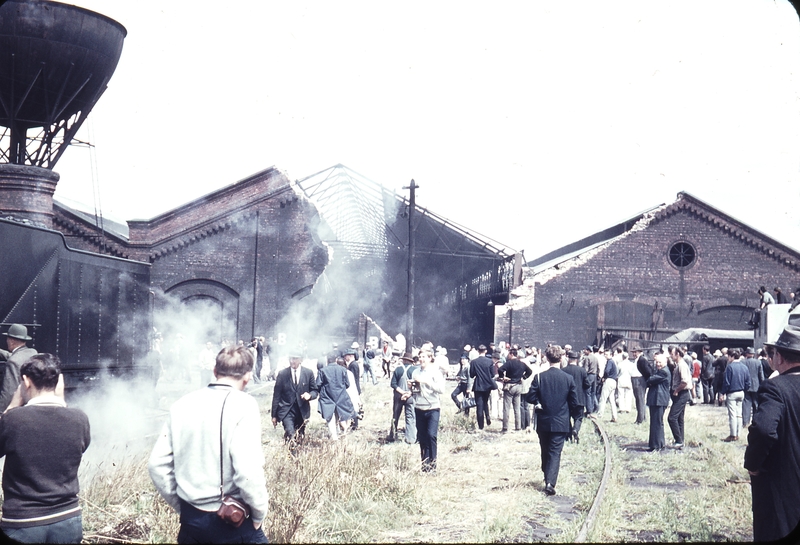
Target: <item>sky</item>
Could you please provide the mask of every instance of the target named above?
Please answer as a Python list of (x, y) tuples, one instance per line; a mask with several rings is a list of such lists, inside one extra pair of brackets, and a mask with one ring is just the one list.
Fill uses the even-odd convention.
[(71, 147), (55, 167), (61, 176), (55, 198), (92, 204), (98, 196), (104, 215), (128, 220), (151, 218), (273, 165), (294, 181), (340, 163), (398, 193), (414, 178), (418, 204), (532, 259), (688, 192), (785, 244), (800, 249), (800, 21), (786, 0), (573, 1), (443, 2), (284, 2), (232, 0), (225, 2), (82, 0), (73, 3), (116, 19), (128, 30), (119, 64), (109, 86), (77, 136), (95, 147)]

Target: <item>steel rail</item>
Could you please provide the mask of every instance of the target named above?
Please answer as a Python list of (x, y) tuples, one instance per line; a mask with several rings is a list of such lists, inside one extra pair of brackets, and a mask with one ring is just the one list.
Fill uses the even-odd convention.
[(605, 431), (598, 421), (594, 418), (589, 418), (595, 426), (603, 441), (605, 452), (605, 459), (603, 475), (596, 495), (580, 530), (575, 539), (575, 543), (585, 543), (589, 532), (594, 528), (599, 510), (601, 504), (611, 475), (611, 449), (609, 439)]

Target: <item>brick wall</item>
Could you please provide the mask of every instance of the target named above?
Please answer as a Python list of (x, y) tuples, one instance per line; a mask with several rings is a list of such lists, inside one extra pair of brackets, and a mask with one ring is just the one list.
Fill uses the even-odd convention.
[(204, 291), (209, 282), (227, 287), (235, 296), (227, 304), (235, 304), (237, 310), (226, 310), (236, 316), (237, 337), (245, 339), (257, 335), (271, 336), (273, 327), (286, 311), (293, 297), (304, 288), (315, 283), (327, 263), (327, 251), (317, 242), (308, 226), (317, 211), (306, 200), (288, 200), (268, 200), (227, 217), (223, 223), (208, 232), (191, 227), (192, 216), (185, 218), (188, 230), (178, 239), (171, 239), (169, 245), (158, 245), (153, 248), (151, 282), (154, 288), (167, 293), (173, 292), (177, 286), (182, 286), (179, 297), (186, 298)]
[[(749, 315), (748, 309), (758, 305), (758, 287), (764, 284), (769, 290), (778, 285), (787, 294), (800, 283), (797, 262), (790, 264), (766, 243), (747, 231), (720, 220), (706, 211), (677, 205), (656, 216), (643, 230), (634, 231), (601, 249), (584, 262), (571, 268), (566, 264), (561, 266), (564, 270), (543, 283), (528, 277), (528, 292), (510, 304), (519, 308), (496, 318), (496, 341), (506, 340), (510, 325), (512, 342), (540, 346), (552, 343), (580, 346), (595, 342), (598, 327), (627, 327), (647, 329), (656, 321), (659, 329), (678, 330), (689, 327), (744, 328)], [(667, 254), (674, 243), (684, 241), (696, 248), (696, 259), (691, 266), (681, 270), (671, 264)]]
[(327, 250), (317, 238), (312, 227), (319, 220), (316, 208), (296, 191), (280, 171), (270, 168), (154, 218), (129, 222), (129, 241), (107, 237), (103, 251), (99, 245), (98, 228), (64, 210), (56, 208), (56, 227), (65, 234), (71, 247), (114, 255), (151, 263), (151, 285), (156, 296), (156, 309), (165, 308), (168, 302), (163, 294), (169, 294), (180, 301), (197, 298), (212, 300), (221, 307), (225, 322), (231, 322), (233, 331), (226, 331), (224, 335), (244, 339), (257, 335), (271, 336), (276, 323), (285, 315), (291, 302), (306, 293), (327, 266)]

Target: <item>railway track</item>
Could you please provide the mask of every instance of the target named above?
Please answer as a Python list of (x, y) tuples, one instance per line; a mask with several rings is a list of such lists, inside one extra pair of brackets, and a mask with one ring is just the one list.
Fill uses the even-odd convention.
[(604, 465), (601, 477), (591, 504), (574, 539), (575, 542), (715, 542), (752, 540), (752, 521), (749, 479), (741, 466), (746, 442), (726, 443), (722, 441), (727, 429), (727, 416), (723, 407), (696, 406), (686, 409), (686, 446), (680, 449), (670, 446), (672, 437), (668, 425), (665, 430), (668, 447), (659, 452), (647, 452), (648, 423), (637, 425), (629, 421), (633, 415), (620, 415), (616, 423), (590, 418), (603, 446)]
[(611, 466), (612, 462), (611, 449), (608, 436), (603, 427), (595, 418), (589, 418), (600, 436), (604, 446), (604, 467), (602, 477), (597, 492), (587, 515), (575, 539), (575, 543), (585, 543), (589, 534), (594, 528), (603, 499), (611, 477)]

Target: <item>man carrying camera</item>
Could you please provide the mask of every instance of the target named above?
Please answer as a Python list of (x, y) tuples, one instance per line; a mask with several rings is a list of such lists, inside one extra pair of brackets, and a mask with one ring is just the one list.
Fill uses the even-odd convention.
[[(218, 543), (229, 542), (268, 543), (261, 527), (267, 512), (268, 500), (264, 471), (264, 459), (261, 443), (261, 424), (258, 403), (243, 390), (252, 378), (254, 359), (247, 347), (228, 346), (218, 353), (214, 370), (215, 380), (205, 388), (188, 394), (172, 405), (169, 416), (151, 454), (148, 467), (152, 481), (162, 496), (180, 515), (181, 526), (177, 539), (178, 543)], [(230, 506), (230, 497), (244, 504), (244, 509)]]

